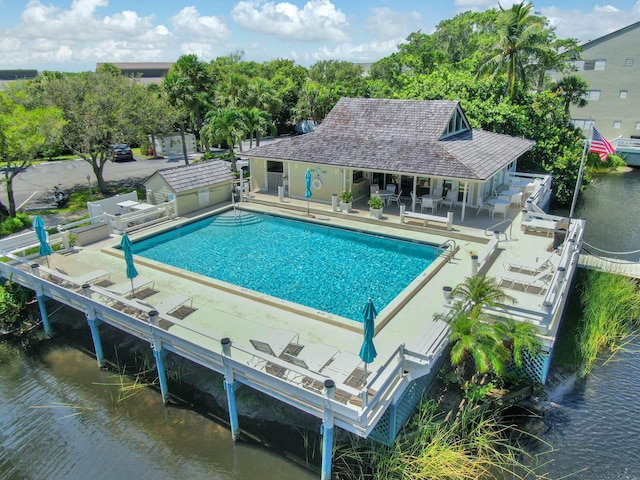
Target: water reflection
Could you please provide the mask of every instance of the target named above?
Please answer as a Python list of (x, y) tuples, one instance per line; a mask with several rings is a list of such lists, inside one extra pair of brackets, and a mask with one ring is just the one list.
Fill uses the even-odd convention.
[(285, 478), (309, 479), (318, 477), (263, 449), (233, 441), (227, 429), (187, 409), (163, 406), (159, 394), (150, 388), (133, 389), (129, 398), (120, 401), (120, 378), (111, 372), (98, 370), (94, 358), (74, 349), (61, 347), (53, 349), (42, 357), (32, 358), (19, 354), (4, 359), (0, 371), (0, 396), (3, 400), (0, 426), (3, 454), (0, 458), (0, 477), (4, 479), (47, 478), (104, 478), (173, 479), (178, 478), (224, 480), (228, 479)]

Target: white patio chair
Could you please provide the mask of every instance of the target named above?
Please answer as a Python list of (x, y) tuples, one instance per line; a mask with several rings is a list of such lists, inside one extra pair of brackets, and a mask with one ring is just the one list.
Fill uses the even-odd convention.
[(481, 202), (479, 206), (478, 207), (476, 214), (477, 215), (483, 210), (487, 210), (488, 213), (492, 212), (489, 204), (485, 202)]
[(396, 185), (391, 183), (386, 185), (385, 190), (386, 190), (395, 194), (396, 192)]
[(520, 193), (513, 195), (511, 195), (510, 202), (511, 206), (523, 207), (522, 206), (523, 193), (521, 191)]
[(535, 288), (539, 291), (536, 293), (541, 293), (548, 288), (549, 282), (553, 272), (553, 267), (547, 267), (534, 276), (510, 271), (503, 271), (496, 274), (496, 277), (502, 281), (504, 289), (505, 288), (522, 291), (526, 293), (531, 293)]
[(494, 207), (491, 210), (492, 218), (495, 218), (495, 214), (497, 213), (502, 214), (503, 218), (506, 219), (507, 214), (509, 210), (510, 204), (508, 203), (498, 203), (492, 206)]
[(422, 199), (416, 196), (414, 192), (410, 192), (411, 197), (412, 201), (412, 211), (416, 212), (415, 211), (415, 207), (419, 205), (421, 205)]
[(431, 214), (435, 214), (437, 207), (437, 205), (433, 198), (423, 197), (421, 200), (421, 212), (422, 212), (426, 209), (431, 209)]
[(450, 211), (452, 208), (454, 203), (457, 199), (457, 192), (452, 189), (451, 189), (447, 191), (446, 197), (442, 200), (442, 204), (443, 206), (448, 205)]
[(387, 201), (389, 206), (392, 202), (395, 202), (398, 206), (399, 209), (400, 205), (400, 199), (402, 194), (402, 190), (399, 190), (401, 191), (397, 194), (394, 194), (390, 196), (389, 197)]
[(380, 189), (378, 184), (371, 184), (370, 187), (370, 196), (372, 197), (377, 195)]

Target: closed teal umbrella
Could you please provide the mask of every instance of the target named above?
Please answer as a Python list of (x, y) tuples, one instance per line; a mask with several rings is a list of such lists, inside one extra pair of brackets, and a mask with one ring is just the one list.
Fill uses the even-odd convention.
[(135, 267), (133, 259), (132, 244), (126, 232), (122, 237), (120, 245), (123, 251), (126, 263), (126, 272), (127, 278), (131, 279), (132, 293), (132, 297), (134, 294), (134, 288), (133, 279), (139, 275)]
[(311, 198), (313, 194), (311, 188), (312, 175), (311, 170), (307, 167), (305, 179), (306, 181), (306, 186), (305, 197), (307, 198), (308, 214), (309, 216), (309, 198)]
[(44, 222), (40, 217), (36, 215), (35, 219), (33, 224), (36, 235), (40, 243), (39, 255), (47, 258), (47, 264), (49, 267), (48, 256), (53, 253), (52, 249), (47, 241), (47, 234)]
[(371, 298), (368, 301), (363, 310), (363, 316), (364, 338), (359, 356), (364, 361), (364, 379), (366, 385), (367, 369), (367, 365), (373, 362), (377, 354), (373, 341), (374, 333), (374, 322), (377, 312)]

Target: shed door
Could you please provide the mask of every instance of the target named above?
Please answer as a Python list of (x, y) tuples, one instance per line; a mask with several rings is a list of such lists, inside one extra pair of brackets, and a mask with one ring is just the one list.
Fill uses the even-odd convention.
[(209, 205), (209, 189), (200, 189), (198, 192), (199, 201), (199, 205), (201, 208)]

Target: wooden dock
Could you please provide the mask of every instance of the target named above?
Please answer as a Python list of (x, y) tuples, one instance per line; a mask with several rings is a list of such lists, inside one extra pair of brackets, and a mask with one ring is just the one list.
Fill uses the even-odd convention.
[(640, 279), (640, 262), (633, 262), (616, 259), (585, 254), (580, 254), (579, 261), (579, 267), (627, 276), (628, 277)]

